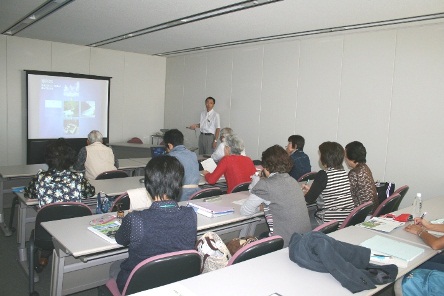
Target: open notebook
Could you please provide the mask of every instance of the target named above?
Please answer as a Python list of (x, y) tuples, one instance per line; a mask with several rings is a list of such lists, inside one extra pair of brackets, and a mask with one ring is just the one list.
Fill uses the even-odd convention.
[(411, 245), (407, 243), (402, 242), (377, 235), (361, 243), (361, 246), (369, 248), (372, 250), (372, 253), (381, 253), (385, 255), (392, 256), (403, 260), (407, 262), (411, 261), (423, 253), (425, 249), (415, 246)]

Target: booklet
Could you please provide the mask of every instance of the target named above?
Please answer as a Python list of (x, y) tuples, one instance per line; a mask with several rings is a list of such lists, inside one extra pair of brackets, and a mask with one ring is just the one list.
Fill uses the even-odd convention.
[(399, 222), (392, 219), (374, 217), (369, 220), (356, 225), (365, 228), (371, 229), (388, 233), (397, 228), (404, 225), (406, 223), (402, 222)]
[(88, 230), (99, 236), (107, 241), (111, 243), (116, 244), (115, 237), (115, 235), (121, 224), (122, 223), (118, 220), (111, 220), (113, 221), (102, 224), (99, 224), (91, 226), (88, 227)]
[(217, 217), (234, 213), (234, 208), (232, 207), (226, 206), (222, 206), (218, 204), (201, 201), (194, 201), (188, 203), (188, 206), (193, 207), (193, 208), (196, 212), (197, 213), (205, 216), (210, 218)]

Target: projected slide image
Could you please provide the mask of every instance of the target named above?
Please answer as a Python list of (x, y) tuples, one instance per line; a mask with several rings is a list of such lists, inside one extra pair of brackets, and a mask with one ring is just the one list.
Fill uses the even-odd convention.
[(79, 120), (64, 120), (64, 131), (65, 135), (74, 135), (78, 133), (79, 127)]
[(67, 118), (78, 117), (79, 115), (79, 102), (77, 101), (64, 101), (64, 117)]
[(95, 111), (96, 110), (95, 101), (84, 101), (86, 102), (81, 102), (81, 113), (83, 117), (89, 117), (94, 118), (96, 114)]

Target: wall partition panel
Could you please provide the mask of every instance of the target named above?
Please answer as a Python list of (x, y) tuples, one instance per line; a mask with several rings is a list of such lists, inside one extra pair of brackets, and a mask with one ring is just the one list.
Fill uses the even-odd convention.
[(433, 25), (432, 26), (416, 27), (398, 30), (392, 105), (392, 110), (390, 118), (390, 127), (386, 174), (387, 178), (396, 179), (399, 185), (407, 184), (411, 186), (409, 193), (404, 199), (402, 205), (410, 205), (416, 192), (421, 192), (425, 199), (442, 195), (442, 166), (444, 162), (443, 146), (444, 122), (443, 112), (444, 108), (444, 25)]
[(185, 57), (181, 56), (177, 57), (168, 58), (166, 62), (166, 75), (168, 78), (165, 85), (165, 95), (168, 100), (165, 100), (165, 115), (164, 113), (165, 128), (179, 128), (184, 134), (186, 141), (189, 134), (185, 130), (185, 126), (190, 124), (184, 120), (185, 115), (183, 114), (184, 96), (184, 85), (183, 81), (185, 76), (184, 73), (184, 65)]
[(231, 102), (233, 58), (233, 49), (227, 50), (207, 52), (207, 68), (206, 89), (206, 93), (216, 99), (216, 104), (214, 108), (220, 115), (221, 119), (221, 128), (225, 127), (229, 127), (231, 112), (230, 113)]
[(341, 81), (343, 46), (343, 37), (328, 37), (326, 38), (309, 39), (301, 41), (301, 49), (299, 67), (298, 94), (298, 101), (296, 113), (296, 127), (295, 132), (302, 135), (306, 141), (304, 151), (309, 155), (313, 170), (318, 170), (318, 146), (325, 141), (336, 141), (338, 132), (338, 122)]
[[(125, 103), (124, 88), (125, 58), (125, 53), (117, 51), (104, 49), (91, 48), (90, 71), (91, 75), (106, 76), (112, 77), (111, 80), (109, 116), (109, 139), (113, 142), (119, 142), (126, 141), (127, 139), (123, 132), (123, 123), (128, 119), (122, 110)], [(142, 135), (136, 135), (134, 136), (142, 137)]]
[(264, 150), (272, 145), (277, 144), (285, 147), (288, 137), (295, 132), (295, 118), (298, 99), (297, 93), (299, 66), (299, 57), (300, 41), (288, 41), (281, 43), (273, 43), (264, 45), (261, 110), (260, 117), (260, 137), (258, 158)]
[[(200, 113), (205, 110), (205, 100), (209, 95), (206, 90), (207, 61), (207, 57), (206, 53), (200, 53), (191, 55), (185, 57), (184, 80), (184, 102), (183, 109), (184, 127), (195, 123), (199, 123), (200, 117)], [(187, 129), (184, 133), (186, 142), (191, 146), (198, 147), (199, 128), (195, 131)], [(180, 113), (173, 113), (174, 116), (180, 116)]]
[(353, 34), (344, 36), (344, 45), (341, 90), (338, 131), (338, 142), (344, 146), (351, 141), (361, 141), (367, 149), (367, 162), (371, 169), (375, 179), (384, 180), (385, 166), (387, 155), (388, 135), (390, 120), (390, 114), (396, 40), (396, 30)]
[(258, 147), (260, 123), (260, 112), (262, 88), (262, 77), (263, 47), (261, 46), (237, 48), (234, 52), (231, 110), (231, 120), (230, 125), (244, 141), (247, 154), (254, 158), (258, 155)]
[(21, 38), (11, 38), (7, 37), (7, 86), (8, 114), (7, 118), (8, 134), (8, 146), (7, 165), (15, 165), (24, 164), (26, 159), (26, 94), (25, 69), (30, 70), (51, 71), (51, 42)]
[(164, 122), (165, 64), (165, 59), (163, 58), (131, 53), (125, 53), (125, 74), (124, 83), (125, 103), (122, 107), (122, 111), (125, 115), (125, 119), (123, 123), (124, 134), (127, 135), (127, 139), (139, 135), (147, 142), (151, 135), (163, 128)]
[(83, 74), (90, 74), (90, 53), (91, 49), (87, 47), (69, 44), (59, 43), (52, 43), (51, 66), (51, 71), (61, 72), (65, 72)]

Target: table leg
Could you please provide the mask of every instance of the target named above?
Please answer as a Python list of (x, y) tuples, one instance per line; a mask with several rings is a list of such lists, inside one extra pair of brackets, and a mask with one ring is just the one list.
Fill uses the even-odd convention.
[(26, 248), (26, 222), (27, 210), (28, 206), (22, 202), (20, 202), (18, 211), (17, 230), (17, 235), (18, 251), (19, 261), (22, 262), (27, 260), (26, 255), (27, 257)]
[(4, 221), (4, 212), (3, 208), (4, 196), (4, 179), (2, 178), (0, 178), (0, 227), (2, 230), (5, 236), (7, 237), (12, 235), (12, 233), (11, 231)]
[(58, 296), (62, 295), (64, 272), (65, 259), (66, 255), (64, 252), (59, 249), (54, 249), (52, 257), (51, 283), (50, 290), (50, 295), (53, 296)]

